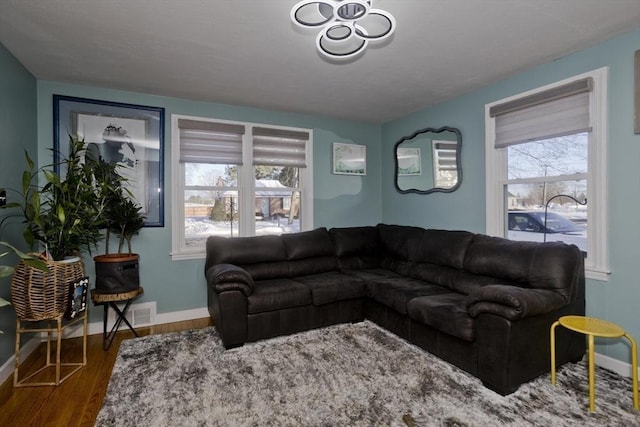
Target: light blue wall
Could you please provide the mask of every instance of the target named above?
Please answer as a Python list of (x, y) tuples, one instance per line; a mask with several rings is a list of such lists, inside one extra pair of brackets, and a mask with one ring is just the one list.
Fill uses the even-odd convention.
[[(171, 215), (171, 114), (178, 114), (297, 127), (313, 128), (314, 206), (314, 225), (330, 227), (369, 224), (373, 225), (380, 221), (381, 205), (380, 186), (381, 182), (380, 159), (380, 144), (381, 126), (244, 107), (201, 102), (46, 81), (38, 81), (38, 140), (41, 165), (51, 160), (50, 149), (53, 145), (53, 94), (63, 95), (152, 106), (165, 108), (165, 228), (145, 228), (133, 242), (135, 251), (141, 254), (140, 266), (141, 284), (145, 290), (145, 295), (139, 302), (156, 301), (158, 313), (164, 313), (206, 307), (206, 291), (203, 272), (204, 260), (172, 261), (170, 257), (172, 220)], [(332, 175), (332, 142), (348, 142), (367, 146), (367, 176)], [(91, 317), (93, 321), (100, 321), (100, 311), (94, 309)], [(86, 262), (88, 274), (93, 275), (92, 262)]]
[[(57, 94), (162, 107), (166, 108), (166, 122), (170, 123), (171, 113), (292, 126), (314, 128), (314, 170), (315, 226), (342, 226), (374, 224), (381, 220), (385, 222), (448, 229), (463, 229), (482, 233), (485, 228), (484, 153), (484, 104), (603, 66), (609, 66), (609, 197), (611, 278), (607, 283), (587, 281), (587, 314), (618, 322), (636, 337), (640, 339), (640, 285), (634, 266), (640, 258), (640, 199), (637, 194), (640, 189), (640, 135), (633, 134), (633, 52), (640, 47), (640, 31), (635, 31), (604, 43), (522, 73), (482, 89), (382, 126), (243, 107), (201, 102), (44, 81), (37, 82), (37, 124), (35, 102), (35, 80), (5, 49), (0, 47), (0, 179), (0, 186), (14, 186), (23, 166), (23, 162), (7, 162), (8, 158), (21, 158), (22, 146), (34, 151), (36, 138), (41, 165), (51, 160), (49, 149), (53, 146), (52, 95)], [(460, 128), (463, 137), (462, 160), (465, 178), (459, 190), (451, 194), (401, 195), (394, 190), (392, 152), (395, 141), (417, 129), (445, 125)], [(171, 261), (169, 254), (171, 244), (170, 129), (167, 124), (165, 131), (165, 228), (145, 229), (133, 245), (142, 254), (141, 273), (145, 292), (144, 301), (157, 301), (159, 313), (205, 307), (205, 291), (201, 261)], [(331, 175), (331, 143), (338, 141), (367, 145), (367, 175), (363, 177)], [(628, 362), (628, 348), (621, 344), (599, 344), (598, 352)], [(0, 337), (0, 364), (12, 353), (13, 333)], [(11, 332), (13, 317), (8, 308), (0, 312), (0, 329)], [(100, 321), (99, 314), (95, 309), (91, 320)], [(0, 295), (8, 291), (3, 285)]]
[[(516, 75), (477, 91), (384, 125), (382, 131), (382, 180), (383, 222), (409, 224), (434, 228), (461, 229), (482, 233), (485, 229), (484, 128), (484, 105), (497, 100), (601, 67), (609, 66), (608, 105), (609, 116), (608, 149), (609, 190), (608, 194), (610, 265), (612, 273), (608, 282), (587, 280), (587, 314), (618, 323), (635, 337), (640, 340), (640, 279), (637, 265), (640, 261), (640, 135), (633, 134), (633, 63), (634, 51), (640, 48), (640, 29), (595, 46)], [(392, 187), (393, 171), (392, 149), (395, 141), (414, 130), (428, 126), (438, 127), (447, 125), (460, 128), (462, 135), (462, 161), (464, 180), (459, 190), (451, 194), (401, 195)], [(628, 346), (615, 341), (599, 341), (597, 352), (626, 362), (630, 361)]]
[[(29, 151), (31, 156), (36, 159), (37, 146), (36, 89), (36, 80), (1, 43), (0, 46), (0, 187), (9, 188), (20, 188), (23, 166), (24, 150)], [(15, 339), (15, 315), (12, 307), (2, 307), (0, 311), (0, 330), (5, 331), (0, 337), (0, 366), (14, 353)], [(20, 219), (8, 222), (0, 231), (0, 240), (8, 241), (23, 247), (21, 235)], [(10, 288), (10, 281), (7, 277), (0, 280), (0, 296), (9, 300)], [(8, 256), (1, 259), (0, 263), (10, 265), (17, 262), (17, 258)], [(0, 211), (0, 219), (4, 216), (5, 212)], [(8, 196), (11, 202), (12, 195), (9, 191)]]

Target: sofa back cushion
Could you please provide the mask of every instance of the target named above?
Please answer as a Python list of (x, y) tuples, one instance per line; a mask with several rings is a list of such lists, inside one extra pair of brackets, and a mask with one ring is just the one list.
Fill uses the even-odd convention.
[(280, 235), (285, 248), (288, 260), (295, 260), (315, 257), (330, 256), (334, 255), (333, 245), (327, 229), (323, 227), (309, 231)]
[(231, 237), (211, 236), (207, 239), (206, 246), (206, 269), (216, 264), (225, 263), (240, 265), (250, 264), (258, 262), (266, 262), (283, 261), (287, 260), (287, 255), (285, 246), (280, 236), (269, 236), (239, 237)]
[(425, 231), (425, 229), (419, 227), (379, 224), (377, 226), (379, 233), (380, 241), (386, 256), (399, 260), (410, 261), (412, 256), (418, 252), (421, 242), (422, 236)]
[(461, 269), (463, 266), (466, 251), (472, 240), (474, 235), (466, 231), (452, 231), (428, 229), (422, 233), (422, 237), (416, 251), (410, 254), (410, 260), (418, 262), (423, 262)]
[(337, 264), (331, 239), (327, 228), (320, 228), (309, 231), (289, 234), (283, 234), (281, 237), (286, 249), (289, 269), (289, 275), (293, 277), (321, 273), (329, 271), (337, 270)]
[(329, 232), (337, 259), (339, 268), (347, 270), (375, 268), (380, 266), (380, 258), (382, 254), (382, 250), (379, 237), (378, 228), (371, 226), (365, 226), (361, 227), (331, 228)]
[(287, 253), (283, 242), (280, 236), (266, 236), (240, 237), (229, 237), (211, 236), (207, 239), (206, 252), (205, 273), (210, 266), (222, 263), (234, 264), (243, 268), (256, 280), (268, 279), (275, 277), (290, 277), (287, 261)]
[(567, 302), (573, 299), (574, 290), (578, 285), (579, 281), (584, 279), (584, 270), (582, 254), (576, 246), (555, 242), (540, 243), (515, 241), (482, 235), (475, 235), (466, 255), (463, 268), (470, 273), (506, 280), (511, 284), (529, 288), (554, 290), (563, 296)]
[(263, 280), (298, 276), (336, 270), (337, 266), (332, 243), (326, 228), (320, 228), (307, 232), (295, 233), (278, 236), (259, 236), (230, 238), (215, 236), (208, 237), (206, 246), (207, 256), (205, 264), (205, 271), (211, 266), (222, 263), (234, 264), (243, 268), (251, 275), (254, 280)]

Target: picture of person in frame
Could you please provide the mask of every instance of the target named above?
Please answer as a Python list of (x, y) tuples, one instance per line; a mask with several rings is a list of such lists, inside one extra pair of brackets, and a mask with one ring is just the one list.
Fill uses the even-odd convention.
[(96, 143), (92, 142), (87, 145), (85, 157), (88, 159), (95, 160), (101, 158), (110, 163), (116, 163), (120, 165), (118, 173), (126, 179), (126, 184), (136, 197), (135, 193), (138, 161), (136, 157), (136, 149), (126, 130), (113, 124), (109, 124), (102, 133), (103, 143)]

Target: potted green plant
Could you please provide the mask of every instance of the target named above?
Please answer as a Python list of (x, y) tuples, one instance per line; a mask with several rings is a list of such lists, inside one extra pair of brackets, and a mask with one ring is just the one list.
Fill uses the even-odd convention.
[[(134, 202), (131, 194), (125, 186), (126, 182), (125, 178), (118, 173), (117, 169), (113, 169), (113, 164), (109, 164), (102, 159), (98, 159), (95, 169), (99, 182), (111, 182), (110, 186), (103, 187), (106, 202), (105, 213), (105, 254), (94, 256), (96, 276), (96, 290), (107, 293), (119, 293), (128, 292), (139, 288), (139, 255), (132, 252), (131, 240), (141, 229), (144, 225), (144, 216), (141, 212), (141, 206)], [(118, 248), (116, 253), (110, 253), (109, 247), (112, 233), (118, 237)]]
[[(85, 141), (70, 136), (69, 155), (58, 164), (59, 169), (64, 169), (64, 176), (58, 173), (49, 165), (38, 169), (29, 155), (25, 152), (28, 168), (23, 172), (22, 183), (22, 191), (18, 191), (22, 201), (7, 204), (4, 208), (19, 208), (24, 219), (23, 236), (30, 247), (34, 249), (35, 243), (41, 243), (48, 258), (55, 261), (60, 261), (69, 257), (78, 257), (84, 252), (91, 252), (102, 238), (101, 228), (105, 220), (104, 213), (107, 200), (96, 191), (96, 181), (91, 165), (84, 161)], [(45, 185), (40, 186), (41, 179)]]
[(96, 191), (97, 181), (90, 164), (85, 161), (85, 141), (70, 136), (69, 153), (57, 166), (61, 173), (56, 172), (52, 164), (38, 169), (26, 151), (27, 168), (23, 173), (21, 191), (17, 191), (20, 201), (7, 204), (4, 208), (19, 208), (20, 214), (6, 216), (3, 221), (16, 216), (22, 216), (24, 225), (23, 236), (33, 251), (37, 245), (44, 250), (41, 256), (47, 263), (48, 271), (35, 270), (32, 266), (22, 262), (16, 266), (11, 285), (12, 302), (20, 319), (27, 320), (51, 319), (65, 312), (68, 299), (67, 292), (69, 284), (85, 276), (81, 256), (85, 252), (91, 253), (103, 237), (102, 230), (105, 219), (104, 213), (107, 202), (103, 192)]

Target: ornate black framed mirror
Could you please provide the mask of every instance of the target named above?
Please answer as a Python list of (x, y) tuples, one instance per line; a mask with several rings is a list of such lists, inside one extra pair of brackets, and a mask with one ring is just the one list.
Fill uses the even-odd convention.
[(460, 131), (456, 128), (446, 127), (439, 128), (427, 128), (419, 130), (408, 136), (402, 138), (394, 145), (395, 176), (394, 184), (398, 192), (405, 194), (410, 193), (427, 194), (435, 192), (452, 192), (459, 188), (462, 181), (461, 154), (461, 146), (462, 140)]

